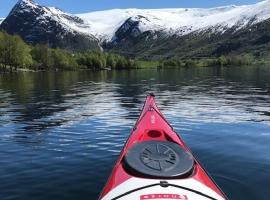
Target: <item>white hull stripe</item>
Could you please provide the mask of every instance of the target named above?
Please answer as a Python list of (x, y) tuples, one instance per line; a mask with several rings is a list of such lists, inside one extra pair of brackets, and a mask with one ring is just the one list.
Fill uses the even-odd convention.
[(159, 200), (163, 199), (170, 200), (178, 199), (187, 200), (223, 200), (225, 199), (210, 188), (206, 186), (194, 179), (176, 180), (168, 180), (169, 186), (167, 187), (161, 187), (158, 180), (147, 179), (135, 178), (131, 178), (117, 187), (106, 195), (102, 200), (117, 200), (115, 199), (124, 200), (143, 200), (148, 198), (150, 200)]

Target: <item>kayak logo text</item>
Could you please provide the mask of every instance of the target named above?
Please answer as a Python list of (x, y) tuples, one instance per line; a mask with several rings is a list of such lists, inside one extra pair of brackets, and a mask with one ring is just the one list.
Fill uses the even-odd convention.
[(155, 124), (156, 123), (156, 119), (154, 115), (151, 115), (151, 124)]
[(147, 194), (149, 195), (144, 195), (140, 196), (140, 200), (158, 200), (156, 199), (160, 200), (164, 199), (169, 200), (176, 200), (174, 199), (181, 200), (188, 200), (188, 197), (186, 195), (170, 194)]

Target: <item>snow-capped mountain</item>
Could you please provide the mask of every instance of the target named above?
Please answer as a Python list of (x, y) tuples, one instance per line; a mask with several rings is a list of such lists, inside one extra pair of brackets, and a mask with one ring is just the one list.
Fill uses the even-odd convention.
[[(214, 31), (224, 32), (233, 27), (236, 29), (240, 29), (248, 25), (255, 24), (270, 18), (270, 0), (263, 1), (254, 5), (236, 6), (230, 6), (206, 9), (196, 8), (185, 9), (181, 8), (177, 9), (118, 9), (94, 12), (83, 14), (78, 14), (77, 16), (85, 20), (89, 25), (89, 32), (100, 39), (106, 39), (107, 41), (113, 39), (118, 29), (129, 19), (137, 22), (138, 31), (142, 33), (146, 31), (163, 32), (169, 35), (175, 35), (182, 36), (193, 32), (211, 29)], [(123, 28), (128, 29), (128, 24)]]
[(0, 26), (1, 24), (4, 20), (4, 18), (0, 18)]
[(100, 46), (118, 52), (126, 52), (130, 55), (156, 56), (204, 56), (225, 54), (231, 51), (255, 51), (255, 46), (261, 45), (260, 48), (268, 48), (270, 41), (270, 0), (263, 1), (253, 5), (235, 6), (228, 6), (208, 9), (196, 8), (156, 9), (117, 9), (72, 15), (53, 7), (47, 7), (39, 5), (31, 0), (20, 0), (14, 7), (8, 16), (0, 25), (0, 29), (4, 30), (12, 34), (18, 34), (26, 41), (33, 44), (40, 43), (46, 43), (53, 47), (58, 47), (76, 50), (100, 49)]
[(88, 25), (84, 21), (78, 17), (64, 12), (59, 9), (53, 7), (49, 7), (41, 6), (31, 0), (20, 0), (13, 8), (7, 17), (0, 26), (0, 28), (12, 34), (18, 34), (26, 41), (34, 44), (39, 43), (44, 43), (48, 44), (53, 47), (59, 47), (73, 49), (98, 49), (99, 47), (97, 39), (92, 35), (83, 33), (83, 30), (89, 29)]
[(266, 0), (253, 5), (233, 6), (229, 6), (206, 9), (199, 8), (157, 9), (118, 9), (80, 14), (76, 15), (83, 19), (89, 26), (89, 32), (97, 37), (102, 43), (104, 48), (119, 53), (135, 56), (142, 56), (147, 58), (174, 57), (203, 57), (216, 56), (226, 54), (233, 52), (240, 53), (252, 53), (260, 56), (270, 51), (270, 0)]

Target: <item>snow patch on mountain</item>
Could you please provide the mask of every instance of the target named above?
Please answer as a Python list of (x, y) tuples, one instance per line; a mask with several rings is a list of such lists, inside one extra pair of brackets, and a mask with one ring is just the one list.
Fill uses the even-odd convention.
[(0, 26), (1, 24), (4, 20), (6, 18), (0, 18)]
[(89, 30), (90, 28), (88, 24), (83, 21), (83, 20), (76, 16), (65, 12), (57, 8), (53, 7), (48, 7), (42, 6), (38, 4), (31, 0), (20, 0), (14, 7), (12, 11), (11, 11), (9, 15), (16, 15), (16, 12), (19, 12), (19, 14), (28, 13), (32, 13), (32, 12), (37, 16), (36, 20), (45, 24), (49, 24), (51, 20), (54, 20), (57, 24), (61, 25), (63, 29), (64, 29), (68, 32), (72, 32), (75, 33), (77, 32), (82, 33), (89, 34)]
[(88, 34), (90, 28), (88, 24), (78, 17), (65, 12), (57, 8), (53, 7), (48, 7), (44, 9), (46, 10), (46, 12), (43, 16), (44, 18), (49, 17), (53, 18), (56, 21), (63, 26), (69, 31), (74, 31), (83, 33)]
[(199, 8), (192, 8), (188, 9), (183, 8), (175, 9), (116, 9), (104, 11), (99, 11), (76, 15), (84, 20), (87, 24), (83, 27), (80, 27), (80, 31), (94, 35), (101, 40), (111, 41), (116, 32), (128, 19), (132, 18), (139, 21), (138, 27), (142, 32), (151, 30), (152, 31), (161, 31), (171, 35), (176, 34), (180, 36), (188, 34), (197, 30), (197, 32), (211, 29), (215, 31), (223, 32), (230, 28), (235, 27), (236, 30), (240, 29), (249, 25), (255, 24), (270, 18), (270, 0), (266, 0), (253, 5), (219, 7), (207, 9)]

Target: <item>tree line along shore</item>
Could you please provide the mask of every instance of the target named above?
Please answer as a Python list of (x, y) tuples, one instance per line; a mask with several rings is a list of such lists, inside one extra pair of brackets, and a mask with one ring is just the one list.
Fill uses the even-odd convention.
[(166, 58), (154, 61), (150, 60), (136, 59), (123, 56), (112, 53), (101, 52), (95, 52), (91, 51), (87, 52), (72, 52), (67, 50), (56, 48), (49, 48), (49, 46), (44, 44), (40, 44), (33, 46), (27, 44), (17, 35), (10, 35), (5, 32), (0, 32), (0, 71), (15, 71), (19, 69), (40, 70), (69, 70), (92, 69), (131, 69), (155, 67), (161, 68), (174, 67), (190, 67), (194, 66), (199, 67), (217, 66), (242, 65), (249, 65), (255, 62), (254, 56), (250, 54), (223, 56), (211, 58), (188, 59), (178, 58)]
[(53, 49), (48, 47), (48, 45), (40, 44), (33, 46), (26, 44), (19, 36), (15, 35), (10, 35), (4, 32), (0, 32), (0, 64), (2, 71), (8, 70), (15, 71), (20, 68), (34, 70), (66, 70), (89, 69), (101, 69), (105, 68), (116, 69), (124, 69), (137, 68), (138, 66), (135, 60), (130, 58), (110, 53), (98, 52), (76, 52), (76, 53), (66, 50), (57, 48)]

